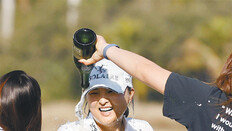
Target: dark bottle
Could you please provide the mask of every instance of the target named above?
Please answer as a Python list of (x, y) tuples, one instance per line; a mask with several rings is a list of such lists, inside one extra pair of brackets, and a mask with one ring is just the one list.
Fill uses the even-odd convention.
[(73, 37), (73, 52), (74, 62), (80, 73), (81, 77), (81, 87), (84, 88), (88, 88), (89, 84), (89, 77), (90, 73), (92, 70), (94, 65), (89, 65), (87, 66), (83, 64), (78, 62), (79, 59), (86, 59), (90, 58), (95, 51), (96, 38), (96, 34), (91, 30), (86, 28), (82, 28), (75, 32), (74, 36)]

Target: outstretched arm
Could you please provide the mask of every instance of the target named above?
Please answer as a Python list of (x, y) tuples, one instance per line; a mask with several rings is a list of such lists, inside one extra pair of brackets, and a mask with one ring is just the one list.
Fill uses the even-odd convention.
[[(147, 85), (161, 93), (164, 94), (165, 86), (167, 80), (171, 72), (162, 68), (153, 62), (141, 56), (131, 52), (116, 47), (112, 47), (107, 50), (106, 54), (108, 58), (109, 59), (121, 68), (127, 72), (134, 77), (138, 79)], [(78, 61), (87, 65), (95, 63), (100, 60), (103, 59), (103, 49), (108, 45), (102, 36), (97, 36), (97, 41), (96, 46), (97, 50), (90, 59), (86, 60), (83, 59)]]

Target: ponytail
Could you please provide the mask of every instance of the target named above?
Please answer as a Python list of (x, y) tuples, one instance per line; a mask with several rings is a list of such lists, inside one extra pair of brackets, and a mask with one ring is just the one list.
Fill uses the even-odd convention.
[(224, 66), (219, 77), (217, 78), (216, 83), (217, 87), (221, 90), (227, 95), (228, 99), (226, 102), (223, 103), (227, 105), (230, 104), (232, 101), (232, 53), (231, 53)]

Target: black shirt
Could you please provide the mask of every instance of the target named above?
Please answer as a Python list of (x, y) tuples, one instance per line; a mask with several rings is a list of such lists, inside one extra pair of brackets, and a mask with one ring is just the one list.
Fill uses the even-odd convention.
[(191, 78), (180, 75), (176, 73), (172, 73), (169, 77), (167, 81), (164, 94), (164, 98), (163, 115), (170, 118), (175, 120), (183, 125), (190, 131), (232, 131), (232, 109), (227, 106), (221, 104), (227, 100), (226, 95), (218, 88), (207, 84), (196, 79)]

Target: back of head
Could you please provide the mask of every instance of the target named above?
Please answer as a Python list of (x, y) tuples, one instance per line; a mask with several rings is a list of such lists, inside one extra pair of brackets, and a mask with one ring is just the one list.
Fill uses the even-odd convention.
[(40, 131), (41, 129), (41, 93), (39, 85), (35, 79), (27, 75), (25, 72), (21, 71), (13, 71), (6, 74), (0, 78), (0, 125), (4, 130), (15, 131), (27, 131), (31, 130), (36, 131)]

